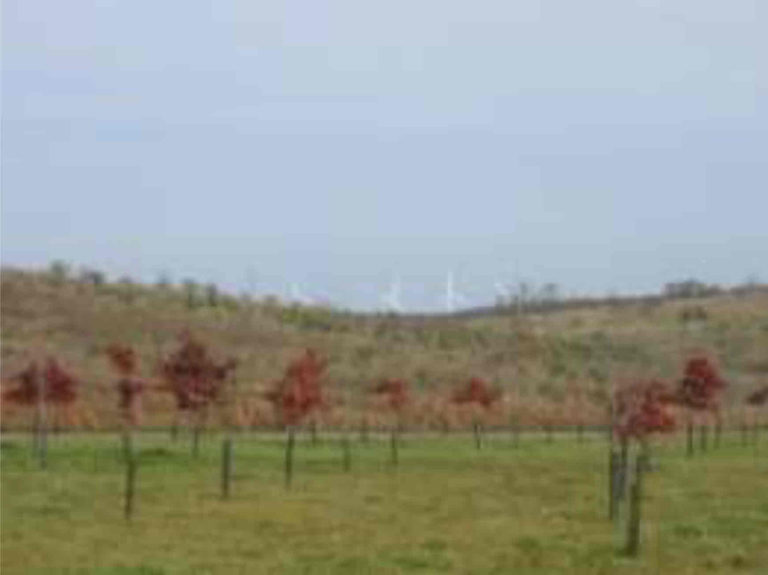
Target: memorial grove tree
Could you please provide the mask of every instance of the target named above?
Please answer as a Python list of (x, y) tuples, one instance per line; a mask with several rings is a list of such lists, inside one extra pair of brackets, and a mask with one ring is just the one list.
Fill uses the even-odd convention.
[[(683, 377), (679, 380), (676, 395), (677, 403), (684, 407), (688, 411), (687, 428), (687, 450), (688, 456), (692, 456), (694, 451), (694, 412), (704, 413), (718, 410), (721, 394), (727, 385), (711, 360), (704, 356), (697, 356), (689, 359), (686, 364)], [(702, 426), (702, 446), (705, 446), (705, 428)]]
[(235, 369), (237, 363), (233, 358), (220, 362), (215, 361), (206, 345), (196, 339), (190, 333), (186, 332), (179, 337), (179, 345), (177, 349), (164, 358), (161, 364), (161, 371), (166, 383), (166, 389), (174, 395), (177, 411), (190, 414), (193, 420), (193, 454), (198, 455), (200, 435), (206, 422), (211, 404), (219, 398), (231, 372)]
[(50, 405), (59, 407), (71, 405), (77, 397), (77, 379), (61, 365), (57, 359), (48, 357), (42, 369), (36, 360), (31, 361), (25, 369), (10, 378), (17, 385), (3, 393), (3, 400), (25, 406), (35, 406), (34, 439), (34, 449), (38, 456), (41, 467), (45, 468), (47, 464), (47, 456), (48, 410)]
[(452, 403), (460, 406), (471, 415), (476, 447), (478, 450), (482, 448), (482, 439), (481, 420), (492, 406), (500, 399), (501, 395), (499, 390), (495, 389), (490, 386), (483, 380), (477, 377), (472, 377), (467, 383), (455, 390), (451, 398)]
[(308, 415), (324, 406), (323, 385), (328, 361), (312, 349), (306, 349), (302, 356), (291, 362), (286, 369), (283, 377), (274, 384), (273, 388), (265, 394), (267, 400), (272, 404), (280, 423), (287, 429), (287, 435), (285, 459), (285, 483), (288, 488), (292, 482), (293, 462), (293, 451), (295, 440), (295, 427), (303, 421)]

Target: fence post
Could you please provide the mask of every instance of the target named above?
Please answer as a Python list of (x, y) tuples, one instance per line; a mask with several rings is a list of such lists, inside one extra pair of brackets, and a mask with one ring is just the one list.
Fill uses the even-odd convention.
[(702, 452), (706, 452), (708, 447), (708, 428), (705, 423), (700, 426), (700, 449)]

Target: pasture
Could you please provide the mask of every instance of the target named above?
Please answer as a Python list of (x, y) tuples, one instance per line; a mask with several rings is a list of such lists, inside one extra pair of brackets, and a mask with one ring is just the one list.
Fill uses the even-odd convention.
[(725, 432), (720, 448), (686, 459), (682, 434), (654, 443), (654, 470), (646, 475), (642, 511), (642, 551), (636, 559), (623, 555), (624, 529), (608, 520), (607, 442), (604, 433), (589, 433), (580, 443), (573, 434), (555, 434), (550, 443), (544, 435), (525, 432), (516, 446), (508, 432), (489, 434), (482, 450), (476, 450), (470, 434), (404, 435), (398, 465), (392, 465), (386, 436), (353, 441), (351, 469), (344, 471), (339, 438), (322, 433), (316, 446), (302, 433), (297, 438), (294, 484), (286, 490), (283, 473), (283, 437), (279, 434), (240, 433), (235, 435), (234, 480), (228, 501), (219, 496), (221, 439), (213, 434), (204, 437), (198, 458), (192, 456), (187, 435), (172, 443), (167, 433), (144, 432), (137, 435), (138, 479), (135, 514), (130, 522), (123, 518), (124, 465), (117, 434), (62, 434), (51, 438), (48, 469), (40, 470), (30, 448), (30, 436), (5, 433), (2, 445), (2, 573), (164, 574), (225, 573), (766, 573), (768, 562), (768, 444), (742, 444), (738, 432)]

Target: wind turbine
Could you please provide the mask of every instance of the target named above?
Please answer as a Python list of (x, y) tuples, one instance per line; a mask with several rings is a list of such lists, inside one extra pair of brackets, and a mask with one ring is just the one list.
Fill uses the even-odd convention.
[(444, 300), (446, 311), (450, 313), (454, 312), (458, 304), (464, 303), (466, 300), (463, 295), (456, 290), (454, 276), (453, 272), (449, 272), (446, 279), (445, 294), (445, 300)]
[(512, 294), (511, 290), (508, 285), (500, 281), (495, 281), (494, 286), (497, 296), (497, 301), (501, 302), (501, 305), (507, 305), (511, 303), (512, 299)]
[(290, 284), (289, 293), (289, 300), (293, 303), (303, 305), (310, 305), (314, 302), (309, 296), (304, 295), (298, 283), (295, 282)]
[(403, 311), (403, 307), (401, 299), (401, 284), (399, 276), (395, 276), (390, 287), (382, 296), (382, 300), (387, 310), (396, 313), (400, 313)]

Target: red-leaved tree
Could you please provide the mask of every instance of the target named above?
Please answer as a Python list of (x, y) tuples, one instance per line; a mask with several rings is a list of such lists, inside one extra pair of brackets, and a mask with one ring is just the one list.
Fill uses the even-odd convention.
[(378, 399), (383, 402), (383, 407), (393, 415), (396, 421), (392, 422), (390, 437), (391, 459), (393, 465), (398, 465), (399, 461), (399, 436), (402, 425), (402, 420), (403, 412), (410, 402), (410, 396), (407, 382), (403, 379), (391, 378), (387, 378), (375, 385), (371, 392)]
[(38, 453), (41, 465), (45, 467), (47, 463), (48, 406), (63, 408), (72, 404), (77, 399), (77, 392), (78, 380), (54, 358), (48, 358), (42, 368), (33, 360), (21, 371), (9, 379), (16, 385), (3, 393), (3, 400), (23, 406), (35, 406), (35, 449)]
[[(689, 359), (686, 364), (683, 377), (679, 380), (676, 395), (676, 402), (688, 410), (687, 437), (687, 452), (689, 456), (693, 454), (694, 449), (693, 440), (693, 416), (695, 412), (705, 413), (718, 411), (722, 392), (727, 386), (726, 381), (722, 378), (713, 362), (705, 356), (697, 356)], [(705, 446), (705, 436), (702, 435), (702, 445)], [(703, 428), (701, 434), (705, 433)]]
[(656, 380), (647, 380), (634, 383), (617, 389), (614, 396), (614, 431), (624, 445), (627, 441), (634, 439), (643, 444), (651, 434), (672, 432), (675, 428), (675, 419), (671, 407), (675, 399), (674, 393), (666, 383)]
[(179, 338), (179, 347), (161, 361), (161, 373), (166, 383), (165, 389), (173, 394), (178, 412), (191, 414), (195, 420), (193, 443), (193, 451), (197, 455), (199, 446), (199, 436), (207, 419), (209, 407), (222, 396), (227, 381), (237, 365), (236, 359), (230, 359), (220, 362), (215, 360), (207, 346), (186, 331)]
[(630, 440), (635, 440), (640, 446), (632, 479), (630, 505), (627, 518), (627, 553), (635, 554), (639, 545), (640, 523), (640, 511), (642, 476), (648, 465), (648, 441), (651, 434), (671, 432), (675, 427), (675, 419), (671, 409), (675, 396), (674, 392), (666, 383), (656, 380), (641, 380), (619, 388), (614, 392), (613, 403), (613, 431), (620, 439), (622, 448), (620, 457), (611, 449), (609, 489), (609, 516), (615, 520), (619, 502), (623, 500), (627, 488), (628, 466), (628, 447)]
[(407, 382), (401, 379), (390, 378), (383, 380), (373, 388), (372, 393), (379, 398), (384, 399), (384, 404), (388, 409), (399, 415), (410, 402), (410, 396)]
[(313, 349), (306, 349), (302, 356), (291, 362), (286, 369), (283, 378), (277, 381), (272, 389), (265, 394), (266, 398), (273, 406), (280, 422), (286, 426), (294, 426), (300, 423), (313, 412), (325, 406), (322, 386), (328, 362)]
[(470, 412), (472, 417), (476, 448), (481, 450), (482, 444), (481, 428), (480, 421), (494, 405), (498, 402), (501, 397), (499, 390), (492, 387), (486, 382), (480, 378), (476, 377), (472, 377), (469, 381), (455, 390), (451, 397), (451, 402)]
[(286, 369), (283, 377), (275, 383), (273, 388), (265, 394), (266, 399), (272, 404), (279, 420), (288, 430), (285, 457), (285, 483), (288, 488), (292, 482), (293, 470), (293, 451), (295, 440), (295, 427), (311, 414), (325, 406), (323, 391), (324, 378), (328, 360), (320, 356), (314, 349), (306, 349), (302, 356), (291, 362)]
[(137, 377), (138, 359), (135, 350), (130, 346), (119, 344), (112, 344), (107, 348), (106, 353), (111, 364), (120, 377), (117, 382), (117, 391), (119, 396), (118, 407), (120, 411), (122, 423), (130, 428), (140, 425), (142, 412), (141, 398), (146, 388), (146, 382)]

